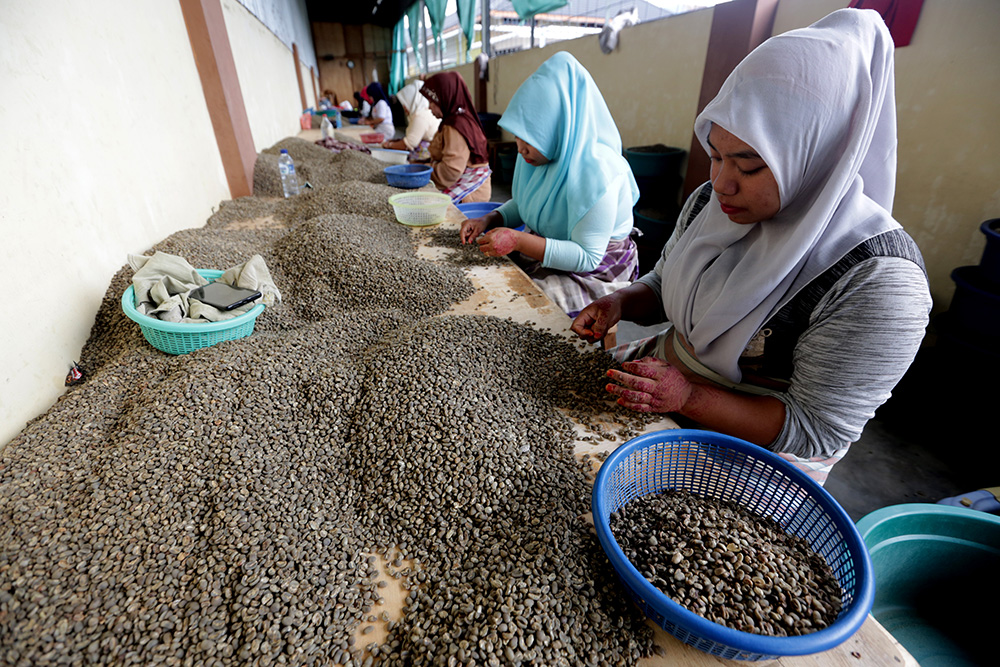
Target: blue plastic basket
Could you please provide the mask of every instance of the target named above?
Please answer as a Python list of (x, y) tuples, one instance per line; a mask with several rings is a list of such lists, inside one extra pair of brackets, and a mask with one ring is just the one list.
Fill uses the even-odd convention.
[[(631, 598), (658, 625), (683, 642), (720, 658), (752, 661), (822, 652), (843, 643), (862, 626), (871, 608), (874, 595), (874, 580), (870, 558), (858, 531), (842, 507), (811, 478), (775, 454), (744, 441), (708, 431), (677, 429), (645, 434), (627, 442), (611, 454), (602, 465), (595, 482), (591, 503), (598, 539)], [(736, 502), (753, 513), (776, 520), (786, 532), (803, 538), (829, 563), (842, 589), (842, 612), (835, 622), (826, 628), (810, 634), (788, 637), (774, 637), (738, 631), (708, 620), (682, 607), (654, 586), (628, 561), (611, 532), (608, 516), (635, 498), (665, 490), (684, 490), (707, 498)]]
[(430, 166), (417, 164), (403, 164), (399, 165), (393, 165), (385, 168), (384, 171), (388, 184), (393, 187), (410, 189), (419, 188), (425, 185), (429, 182), (431, 174), (433, 170)]
[[(245, 313), (233, 318), (218, 322), (198, 323), (175, 323), (162, 321), (139, 313), (135, 307), (134, 287), (130, 285), (123, 293), (121, 303), (123, 311), (127, 317), (138, 323), (145, 339), (157, 349), (169, 354), (178, 355), (184, 354), (225, 341), (234, 340), (248, 336), (253, 332), (257, 316), (264, 310), (265, 306), (261, 303)], [(223, 271), (197, 269), (198, 273), (207, 280), (212, 281), (222, 275)]]
[(501, 206), (501, 202), (474, 202), (472, 203), (457, 204), (456, 207), (469, 219), (481, 217)]

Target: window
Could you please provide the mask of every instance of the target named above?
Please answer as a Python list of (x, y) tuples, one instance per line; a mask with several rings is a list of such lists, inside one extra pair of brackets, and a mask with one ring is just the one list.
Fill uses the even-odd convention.
[[(523, 20), (516, 12), (510, 0), (488, 0), (490, 20), (489, 25), (490, 53), (495, 56), (547, 45), (561, 41), (599, 34), (607, 23), (621, 14), (630, 14), (635, 23), (655, 20), (712, 6), (729, 0), (569, 0), (565, 6), (536, 16), (529, 20)], [(419, 56), (415, 55), (407, 24), (407, 76), (447, 69), (474, 59), (483, 49), (482, 8), (485, 0), (475, 0), (476, 18), (472, 42), (467, 50), (464, 35), (459, 26), (455, 0), (448, 0), (440, 41), (435, 39), (430, 28), (431, 23), (425, 8), (423, 15), (423, 25), (417, 27)]]

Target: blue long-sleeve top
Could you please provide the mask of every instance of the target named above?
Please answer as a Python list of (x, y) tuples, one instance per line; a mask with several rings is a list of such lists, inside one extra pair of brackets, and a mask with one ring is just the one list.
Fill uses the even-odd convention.
[(569, 238), (562, 238), (543, 222), (536, 227), (521, 219), (516, 200), (510, 199), (496, 210), (501, 214), (505, 227), (516, 228), (523, 224), (529, 229), (546, 238), (546, 244), (542, 267), (570, 272), (589, 272), (597, 268), (606, 253), (609, 240), (623, 240), (631, 231), (633, 226), (632, 208), (633, 204), (633, 194), (630, 181), (625, 174), (621, 174), (612, 181), (604, 194), (587, 212), (570, 231)]

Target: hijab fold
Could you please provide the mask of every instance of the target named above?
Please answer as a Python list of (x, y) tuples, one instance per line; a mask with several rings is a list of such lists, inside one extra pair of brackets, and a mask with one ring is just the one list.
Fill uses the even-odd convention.
[(408, 84), (399, 90), (396, 96), (405, 109), (407, 115), (412, 116), (424, 110), (430, 111), (427, 98), (420, 94), (420, 90), (423, 86), (424, 82), (418, 79)]
[[(517, 202), (520, 217), (530, 228), (537, 230), (542, 222), (549, 228), (551, 237), (569, 239), (569, 233), (618, 178), (624, 176), (630, 180), (633, 204), (637, 201), (639, 192), (630, 168), (623, 155), (620, 135), (600, 90), (587, 70), (570, 53), (558, 52), (547, 60), (516, 91), (498, 124), (535, 148), (551, 161), (544, 165), (531, 166), (518, 154), (512, 186), (512, 196)], [(562, 229), (553, 229), (555, 223)]]
[(464, 79), (457, 72), (450, 71), (433, 75), (425, 81), (419, 92), (429, 100), (437, 104), (442, 113), (441, 126), (451, 125), (465, 138), (470, 150), (470, 164), (479, 164), (488, 162), (487, 140)]
[(662, 267), (663, 303), (668, 318), (687, 339), (701, 362), (735, 383), (740, 381), (739, 356), (758, 329), (801, 289), (859, 244), (900, 225), (890, 215), (895, 187), (896, 141), (892, 39), (880, 16), (872, 10), (841, 9), (808, 27), (772, 37), (748, 55), (733, 71), (714, 100), (708, 104), (695, 121), (695, 134), (707, 152), (710, 128), (717, 124), (754, 148), (775, 175), (782, 207), (772, 219), (745, 226), (730, 221), (714, 196), (682, 236)]

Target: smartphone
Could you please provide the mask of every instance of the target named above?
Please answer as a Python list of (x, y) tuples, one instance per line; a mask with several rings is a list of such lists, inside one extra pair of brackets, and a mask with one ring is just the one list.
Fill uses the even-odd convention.
[(262, 295), (260, 291), (235, 287), (219, 282), (214, 282), (193, 290), (189, 293), (189, 297), (222, 310), (228, 311), (259, 299)]

